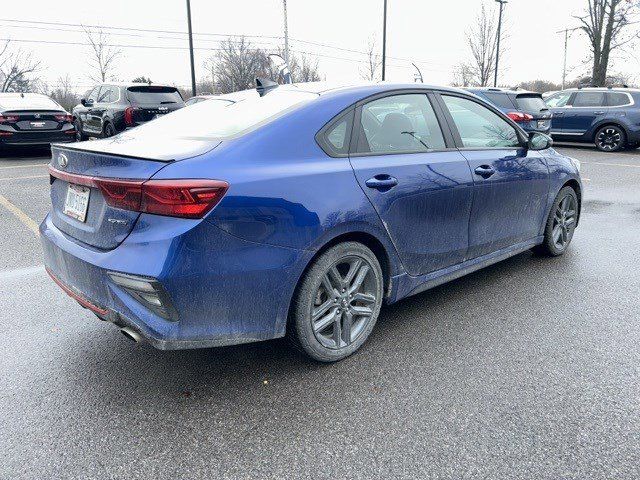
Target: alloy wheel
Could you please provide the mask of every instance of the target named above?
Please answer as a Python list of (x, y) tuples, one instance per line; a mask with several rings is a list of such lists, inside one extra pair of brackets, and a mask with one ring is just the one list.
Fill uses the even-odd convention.
[(600, 149), (606, 151), (612, 151), (617, 150), (620, 148), (622, 141), (622, 132), (618, 129), (614, 127), (606, 127), (599, 132), (597, 138), (597, 144)]
[(560, 250), (564, 250), (571, 239), (574, 230), (576, 226), (577, 216), (577, 208), (575, 198), (570, 195), (566, 195), (559, 203), (554, 214), (554, 218), (552, 232), (552, 237), (555, 247)]
[(377, 298), (378, 285), (373, 268), (365, 258), (359, 256), (351, 255), (338, 261), (325, 272), (315, 295), (315, 300), (311, 309), (311, 320), (313, 332), (318, 341), (324, 346), (331, 349), (337, 349), (345, 347), (354, 342), (372, 319)]

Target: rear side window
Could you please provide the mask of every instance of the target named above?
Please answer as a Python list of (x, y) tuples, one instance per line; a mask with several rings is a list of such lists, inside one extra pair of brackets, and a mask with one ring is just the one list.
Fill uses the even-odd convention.
[(357, 149), (357, 153), (399, 153), (424, 152), (435, 149), (443, 149), (446, 145), (437, 118), (429, 100), (425, 94), (403, 94), (386, 97), (367, 103), (362, 107)]
[(483, 92), (482, 96), (483, 95), (492, 103), (496, 106), (502, 109), (513, 109), (515, 108), (511, 100), (508, 95), (504, 93), (490, 92)]
[(444, 95), (442, 97), (452, 117), (465, 148), (481, 148), (520, 147), (520, 140), (514, 127), (498, 115), (480, 104), (468, 99)]
[(519, 110), (529, 113), (537, 113), (548, 108), (546, 104), (540, 95), (516, 95), (516, 103)]
[(151, 86), (135, 86), (127, 88), (127, 93), (129, 100), (132, 104), (164, 104), (179, 103), (183, 101), (183, 100), (179, 92), (175, 87), (157, 86), (149, 85)]
[(573, 107), (600, 107), (605, 106), (605, 92), (578, 92), (572, 104)]
[(609, 106), (620, 106), (627, 105), (631, 103), (629, 96), (625, 93), (619, 92), (606, 92), (607, 104)]
[(352, 109), (331, 122), (328, 126), (321, 130), (317, 138), (318, 142), (325, 152), (332, 156), (348, 155), (349, 151), (349, 143), (351, 135), (352, 125), (354, 113)]

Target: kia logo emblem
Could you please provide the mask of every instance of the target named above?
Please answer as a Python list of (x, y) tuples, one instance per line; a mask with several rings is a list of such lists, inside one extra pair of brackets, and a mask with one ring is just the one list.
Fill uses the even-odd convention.
[(66, 155), (62, 153), (58, 155), (58, 163), (61, 169), (62, 168), (66, 168), (68, 164), (68, 159)]

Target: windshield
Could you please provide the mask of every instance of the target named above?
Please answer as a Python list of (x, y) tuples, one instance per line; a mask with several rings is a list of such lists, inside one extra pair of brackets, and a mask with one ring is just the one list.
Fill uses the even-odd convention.
[(257, 96), (243, 99), (234, 103), (221, 99), (199, 102), (127, 131), (123, 135), (138, 140), (149, 140), (153, 138), (205, 140), (223, 139), (238, 135), (250, 129), (274, 119), (289, 110), (317, 98), (317, 94), (290, 90), (280, 91), (276, 90), (262, 97)]
[(525, 112), (536, 113), (548, 109), (547, 105), (542, 98), (541, 95), (520, 95), (516, 97), (517, 108)]
[(129, 99), (132, 104), (162, 104), (179, 103), (183, 101), (183, 100), (178, 90), (174, 87), (156, 86), (151, 85), (149, 86), (136, 86), (127, 88), (127, 94)]

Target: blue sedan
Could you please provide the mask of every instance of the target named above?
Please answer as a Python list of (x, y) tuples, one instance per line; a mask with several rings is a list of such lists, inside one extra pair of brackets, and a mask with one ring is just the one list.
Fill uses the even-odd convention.
[(548, 256), (564, 254), (579, 222), (582, 191), (578, 162), (552, 150), (550, 138), (540, 133), (526, 134), (516, 123), (490, 104), (461, 90), (427, 86), (382, 84), (340, 87), (310, 83), (239, 92), (221, 100), (201, 102), (110, 138), (53, 148), (50, 169), (52, 209), (41, 225), (46, 268), (53, 279), (67, 294), (102, 319), (114, 323), (128, 338), (164, 349), (211, 347), (289, 336), (295, 346), (317, 361), (331, 362), (345, 358), (363, 345), (374, 327), (382, 307), (532, 248)]

